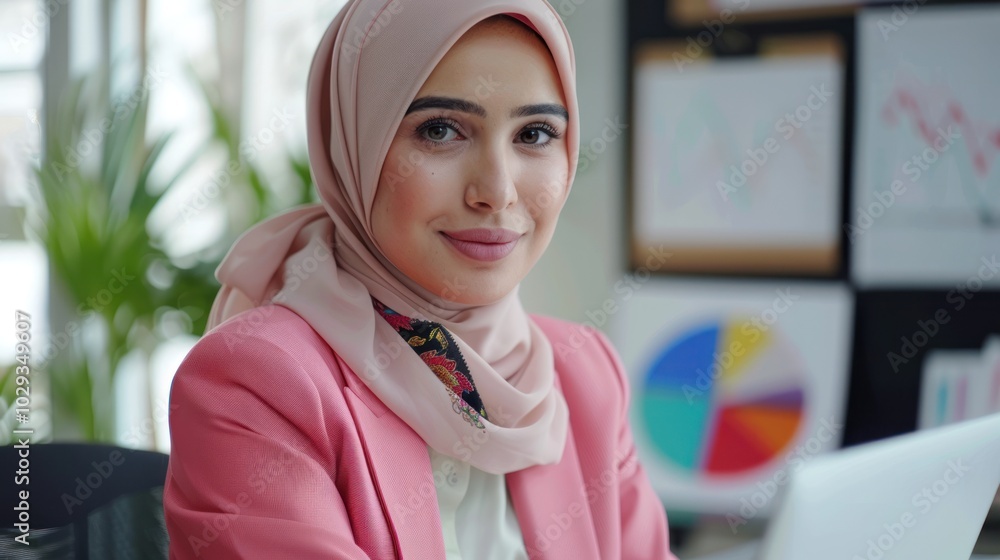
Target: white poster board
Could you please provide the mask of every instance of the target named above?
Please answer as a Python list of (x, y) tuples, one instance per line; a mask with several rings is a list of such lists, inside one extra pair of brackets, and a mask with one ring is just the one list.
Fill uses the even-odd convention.
[(632, 153), (633, 177), (633, 247), (664, 246), (676, 254), (668, 265), (698, 272), (831, 272), (836, 268), (840, 235), (840, 155), (843, 94), (842, 63), (835, 54), (805, 53), (800, 56), (775, 56), (717, 60), (691, 59), (683, 52), (640, 55), (635, 70), (634, 131)]
[(842, 437), (848, 378), (853, 297), (845, 286), (835, 283), (734, 282), (701, 280), (651, 280), (623, 303), (613, 319), (611, 334), (632, 382), (631, 420), (640, 458), (667, 508), (734, 515), (733, 524), (770, 511), (775, 492), (788, 481), (787, 477), (813, 456), (839, 446)]
[(1000, 286), (1000, 270), (995, 263), (1000, 252), (1000, 104), (1000, 72), (996, 63), (1000, 47), (1000, 6), (923, 7), (908, 16), (889, 9), (864, 10), (858, 17), (858, 90), (855, 151), (854, 206), (849, 210), (854, 278), (861, 287), (895, 286), (949, 288), (964, 284), (976, 292), (986, 286)]

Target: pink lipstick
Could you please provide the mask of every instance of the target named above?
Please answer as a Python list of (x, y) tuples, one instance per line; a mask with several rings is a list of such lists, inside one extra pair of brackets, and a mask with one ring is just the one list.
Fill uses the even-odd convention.
[(478, 228), (455, 231), (442, 231), (441, 233), (447, 242), (463, 255), (474, 260), (486, 262), (496, 261), (505, 257), (513, 251), (523, 234), (505, 229), (496, 229)]

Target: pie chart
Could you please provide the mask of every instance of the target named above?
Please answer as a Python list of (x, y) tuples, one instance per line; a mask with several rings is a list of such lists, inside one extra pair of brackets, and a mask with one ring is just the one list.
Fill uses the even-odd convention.
[(733, 316), (698, 324), (670, 338), (655, 355), (645, 375), (639, 400), (640, 422), (656, 453), (677, 470), (692, 477), (715, 479), (746, 474), (783, 455), (795, 439), (805, 417), (805, 367), (798, 351), (775, 327), (752, 322), (746, 317)]

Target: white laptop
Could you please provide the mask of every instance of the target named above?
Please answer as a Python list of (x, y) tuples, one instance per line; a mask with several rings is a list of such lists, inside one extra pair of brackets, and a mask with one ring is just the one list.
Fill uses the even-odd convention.
[(754, 557), (758, 560), (969, 560), (987, 514), (1000, 485), (1000, 413), (989, 416), (848, 448), (811, 459), (791, 478), (761, 546)]

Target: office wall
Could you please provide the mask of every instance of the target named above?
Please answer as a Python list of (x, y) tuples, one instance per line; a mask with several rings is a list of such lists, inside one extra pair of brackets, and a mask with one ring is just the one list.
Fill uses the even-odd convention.
[[(612, 296), (612, 287), (625, 273), (623, 217), (626, 191), (624, 170), (627, 127), (619, 133), (620, 123), (625, 122), (627, 69), (622, 67), (626, 43), (624, 35), (625, 3), (600, 0), (551, 1), (563, 18), (571, 34), (577, 62), (577, 84), (581, 118), (581, 164), (570, 195), (549, 248), (521, 286), (521, 298), (529, 312), (547, 314), (575, 321), (587, 320), (587, 311), (596, 311), (605, 299)], [(613, 138), (599, 154), (603, 141), (592, 144), (607, 129), (606, 138)]]

